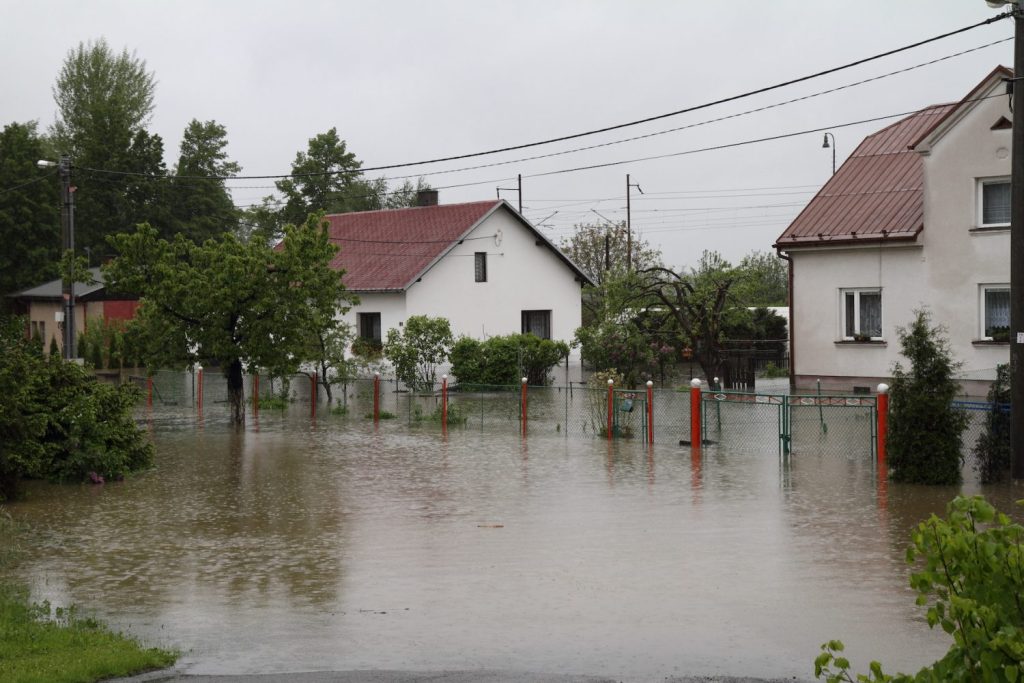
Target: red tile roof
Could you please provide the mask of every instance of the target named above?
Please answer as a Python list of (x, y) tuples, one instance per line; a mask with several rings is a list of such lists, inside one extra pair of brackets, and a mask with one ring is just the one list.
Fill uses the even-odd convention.
[(863, 241), (914, 240), (923, 228), (924, 209), (923, 196), (923, 162), (920, 154), (910, 148), (956, 108), (957, 104), (944, 104), (926, 108), (865, 138), (850, 157), (781, 235), (774, 246), (779, 249)]
[(334, 269), (345, 268), (344, 281), (348, 289), (356, 291), (402, 291), (421, 276), (427, 267), (446, 252), (481, 220), (504, 203), (496, 200), (469, 203), (420, 207), (404, 209), (326, 215), (331, 241), (340, 249), (330, 265)]

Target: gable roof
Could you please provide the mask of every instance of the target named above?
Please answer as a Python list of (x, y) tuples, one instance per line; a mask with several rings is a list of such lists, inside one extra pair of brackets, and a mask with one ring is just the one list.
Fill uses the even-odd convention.
[[(9, 298), (24, 300), (63, 300), (63, 282), (60, 278), (9, 294)], [(95, 282), (89, 285), (80, 282), (74, 283), (74, 291), (76, 299), (91, 298), (102, 298), (105, 287), (100, 267), (89, 268), (89, 272)]]
[(778, 239), (774, 247), (783, 250), (794, 247), (873, 241), (914, 240), (923, 228), (924, 211), (923, 190), (923, 160), (910, 146), (948, 113), (955, 105), (945, 104), (923, 109), (865, 138), (850, 157), (821, 189)]
[(499, 210), (507, 211), (534, 235), (538, 242), (547, 246), (584, 282), (590, 282), (589, 278), (550, 241), (503, 200), (490, 200), (460, 204), (438, 205), (403, 209), (331, 214), (326, 217), (331, 242), (340, 248), (330, 265), (334, 269), (345, 269), (344, 281), (348, 289), (357, 292), (398, 292), (406, 290), (483, 221)]

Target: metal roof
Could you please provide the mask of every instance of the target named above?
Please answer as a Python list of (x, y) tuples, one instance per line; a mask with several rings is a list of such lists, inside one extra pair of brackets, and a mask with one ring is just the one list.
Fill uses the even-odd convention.
[[(61, 300), (63, 296), (63, 282), (60, 278), (26, 289), (7, 295), (11, 298), (30, 300)], [(74, 284), (74, 293), (77, 298), (82, 298), (104, 290), (103, 278), (100, 267), (93, 267), (88, 270), (95, 281), (92, 285), (87, 285), (80, 282)]]

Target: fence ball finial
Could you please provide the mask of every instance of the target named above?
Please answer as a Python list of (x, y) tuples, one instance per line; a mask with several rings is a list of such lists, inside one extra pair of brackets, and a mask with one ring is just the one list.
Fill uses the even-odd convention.
[(646, 383), (646, 385), (648, 388), (652, 388), (654, 383), (653, 382), (652, 380), (648, 380)]
[(889, 386), (884, 383), (880, 383), (877, 387), (877, 393), (882, 394), (887, 394), (889, 390)]
[(374, 376), (378, 378), (380, 377), (380, 372), (378, 371), (374, 373)]
[(521, 379), (521, 383), (524, 385), (526, 385), (528, 381), (528, 378), (526, 377), (522, 377)]
[(447, 374), (443, 374), (445, 375), (442, 375), (442, 380), (446, 381), (448, 378)]
[(613, 386), (614, 382), (614, 380), (610, 378), (607, 381), (607, 383), (609, 387)]
[(692, 388), (700, 388), (702, 383), (700, 379), (698, 378), (692, 378), (690, 384)]

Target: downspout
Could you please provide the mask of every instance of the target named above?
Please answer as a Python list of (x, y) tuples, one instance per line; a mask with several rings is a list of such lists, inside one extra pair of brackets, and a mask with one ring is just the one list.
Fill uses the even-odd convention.
[(794, 319), (794, 264), (791, 256), (784, 254), (781, 249), (777, 249), (777, 253), (778, 257), (788, 262), (788, 289), (787, 293), (788, 313), (788, 337), (790, 354), (789, 369), (789, 375), (790, 391), (792, 392), (796, 390), (795, 381), (795, 337), (794, 332), (795, 328), (793, 323)]

